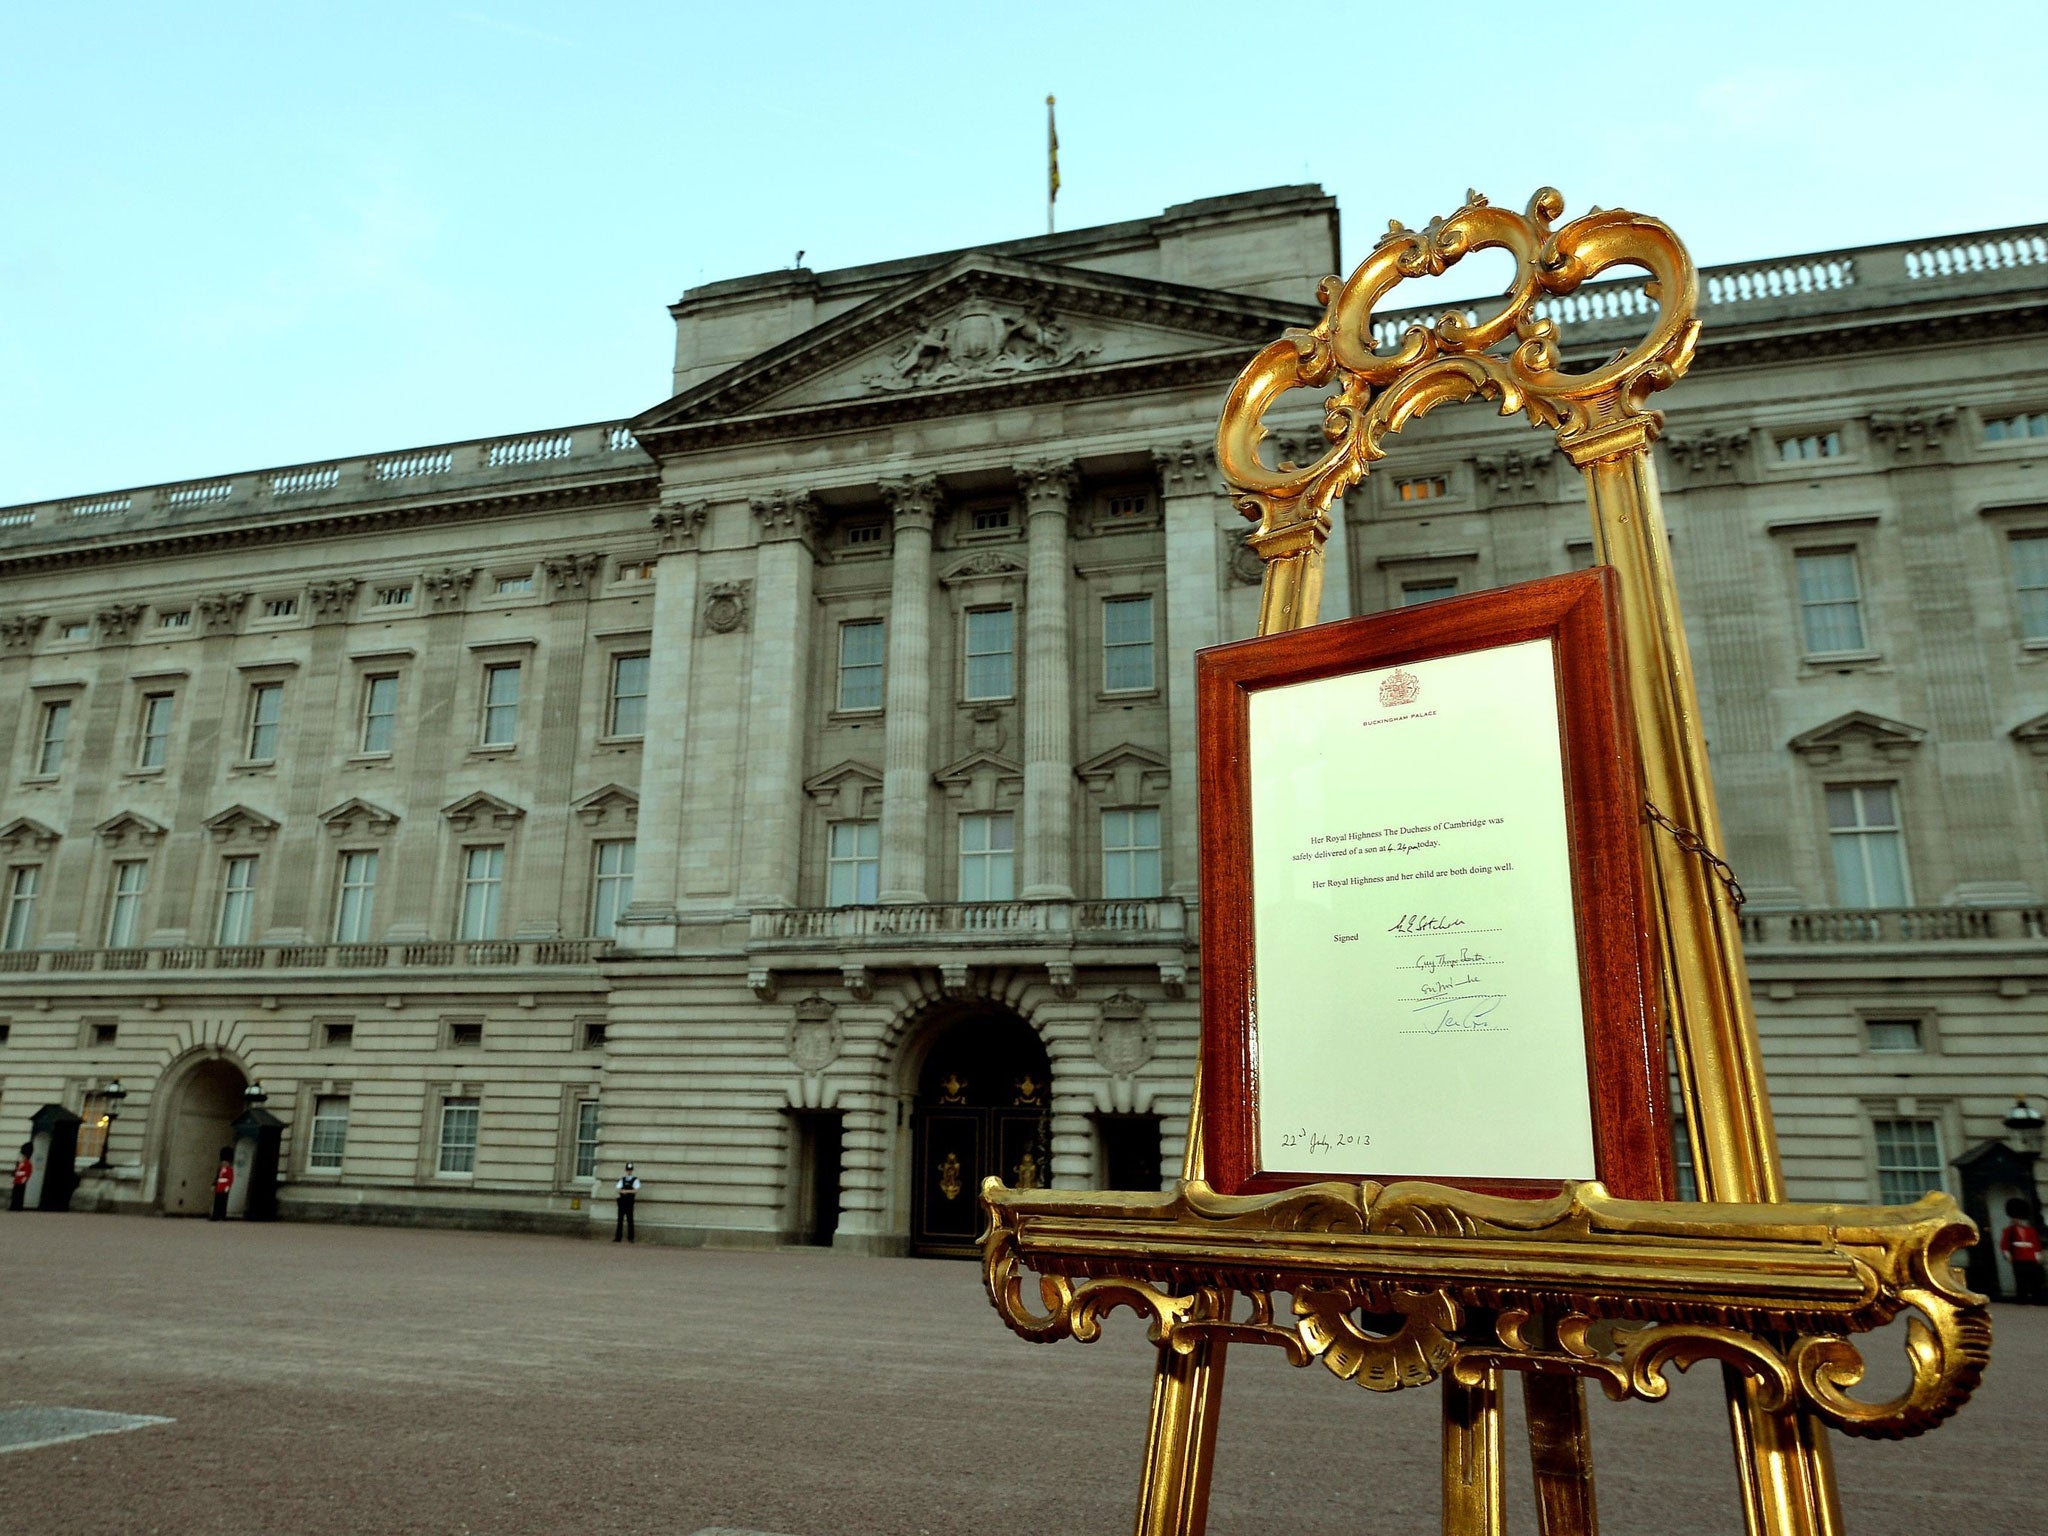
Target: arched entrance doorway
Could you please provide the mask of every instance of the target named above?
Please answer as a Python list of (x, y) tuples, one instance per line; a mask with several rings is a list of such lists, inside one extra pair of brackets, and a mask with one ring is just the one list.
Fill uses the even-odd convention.
[(243, 1111), (247, 1077), (229, 1060), (214, 1058), (199, 1061), (171, 1085), (165, 1111), (167, 1115), (160, 1165), (160, 1205), (166, 1215), (204, 1215), (211, 1209), (213, 1184), (221, 1149), (233, 1142), (232, 1125)]
[(982, 1179), (993, 1173), (1015, 1188), (1049, 1185), (1051, 1074), (1047, 1053), (1033, 1030), (1014, 1017), (983, 1015), (966, 1017), (947, 1028), (932, 1045), (921, 1072), (913, 1114), (914, 1183), (911, 1239), (913, 1251), (926, 1255), (975, 1255), (980, 1223), (978, 1192)]

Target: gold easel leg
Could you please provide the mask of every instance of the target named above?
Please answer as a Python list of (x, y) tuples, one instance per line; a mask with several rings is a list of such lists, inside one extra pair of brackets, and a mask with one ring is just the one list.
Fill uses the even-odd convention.
[(1591, 1441), (1582, 1379), (1571, 1375), (1530, 1372), (1521, 1376), (1532, 1461), (1538, 1536), (1597, 1536)]
[(1502, 1536), (1505, 1531), (1503, 1477), (1501, 1462), (1501, 1371), (1488, 1368), (1475, 1386), (1458, 1383), (1455, 1372), (1444, 1375), (1443, 1450), (1443, 1505), (1442, 1528), (1444, 1536)]
[(1752, 1536), (1841, 1536), (1843, 1528), (1827, 1431), (1808, 1414), (1797, 1410), (1767, 1411), (1756, 1404), (1754, 1384), (1731, 1367), (1723, 1367), (1746, 1531)]
[(1220, 1415), (1226, 1346), (1220, 1341), (1200, 1340), (1185, 1354), (1167, 1345), (1159, 1346), (1135, 1536), (1201, 1536), (1205, 1529), (1217, 1426)]

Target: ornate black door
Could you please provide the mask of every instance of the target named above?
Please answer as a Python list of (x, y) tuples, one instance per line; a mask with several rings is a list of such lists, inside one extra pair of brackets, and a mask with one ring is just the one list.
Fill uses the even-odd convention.
[(914, 1250), (926, 1254), (973, 1255), (980, 1228), (978, 1193), (981, 1180), (993, 1173), (1014, 1187), (1042, 1187), (1049, 1183), (1050, 1064), (1036, 1036), (1019, 1022), (1001, 1018), (970, 1018), (954, 1026), (934, 1047), (923, 1070), (913, 1124), (914, 1179), (912, 1233)]

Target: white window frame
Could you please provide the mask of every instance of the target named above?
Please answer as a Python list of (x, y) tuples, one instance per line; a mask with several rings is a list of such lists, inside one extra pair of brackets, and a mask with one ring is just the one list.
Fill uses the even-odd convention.
[[(2011, 530), (2006, 537), (2008, 566), (2011, 573), (2017, 620), (2022, 641), (2029, 646), (2048, 646), (2048, 527)], [(2029, 551), (2037, 551), (2041, 568), (2037, 573), (2022, 569), (2020, 552), (2023, 547)]]
[(339, 853), (336, 868), (334, 942), (341, 944), (363, 944), (372, 942), (374, 905), (380, 853), (374, 849), (344, 850)]
[[(1149, 693), (1157, 689), (1157, 605), (1151, 592), (1106, 596), (1101, 600), (1103, 694), (1122, 695)], [(1114, 608), (1136, 609), (1142, 604), (1146, 622), (1144, 640), (1112, 640), (1110, 615)], [(1113, 656), (1141, 651), (1144, 657), (1146, 679), (1143, 683), (1115, 681)]]
[[(959, 851), (958, 888), (961, 902), (1005, 902), (1015, 900), (1016, 820), (1013, 812), (982, 812), (965, 814), (959, 818), (958, 845)], [(999, 830), (1004, 840), (999, 847), (995, 840)]]
[[(366, 673), (363, 679), (359, 749), (361, 755), (389, 756), (394, 749), (401, 680), (401, 674), (394, 672)], [(382, 745), (376, 741), (378, 723), (382, 722)], [(387, 693), (389, 699), (380, 699), (380, 693)], [(378, 708), (380, 703), (388, 703), (388, 708)], [(388, 684), (388, 691), (381, 686)]]
[(159, 690), (143, 694), (137, 726), (137, 741), (135, 767), (139, 770), (157, 770), (166, 766), (175, 716), (176, 692)]
[[(1151, 900), (1163, 894), (1165, 873), (1161, 840), (1163, 821), (1161, 806), (1106, 807), (1101, 813), (1099, 825), (1102, 848), (1102, 890), (1104, 900)], [(1145, 857), (1150, 854), (1151, 891), (1140, 889), (1148, 882), (1140, 877), (1149, 868)], [(1150, 842), (1142, 840), (1149, 825)], [(1112, 818), (1125, 818), (1120, 826)]]
[(74, 701), (70, 699), (44, 701), (39, 723), (36, 773), (40, 776), (54, 776), (60, 773), (68, 744), (69, 728), (74, 709)]
[[(1903, 823), (1901, 787), (1897, 781), (1859, 781), (1826, 784), (1823, 789), (1824, 820), (1829, 836), (1830, 859), (1837, 899), (1845, 908), (1875, 910), (1913, 906), (1911, 869)], [(1871, 843), (1880, 838), (1891, 838), (1897, 852), (1900, 887), (1898, 902), (1851, 902), (1842, 887), (1842, 840), (1855, 840), (1857, 861), (1866, 893), (1876, 894), (1876, 868), (1871, 857)], [(1827, 802), (1837, 793), (1851, 794), (1857, 820), (1849, 826), (1837, 827)], [(1872, 790), (1886, 791), (1891, 801), (1892, 819), (1889, 823), (1867, 820), (1867, 798)]]
[[(250, 762), (275, 762), (281, 735), (281, 722), (284, 685), (280, 680), (257, 681), (250, 685), (247, 732), (245, 738), (246, 760)], [(266, 702), (271, 706), (266, 716)]]
[[(968, 701), (996, 701), (1014, 698), (1016, 693), (1016, 613), (1013, 604), (993, 604), (968, 608), (963, 615), (963, 658), (962, 699)], [(976, 662), (998, 657), (1002, 658), (1000, 687), (976, 687)], [(987, 622), (1000, 614), (1004, 621), (1001, 646), (977, 649), (978, 642), (985, 646), (990, 636), (976, 636), (977, 621)], [(997, 681), (984, 678), (985, 684)]]
[(604, 939), (615, 939), (618, 919), (632, 901), (636, 847), (635, 839), (605, 839), (593, 843), (590, 937)]
[(577, 1182), (591, 1181), (597, 1177), (599, 1152), (601, 1147), (602, 1119), (601, 1098), (580, 1096), (571, 1101), (571, 1180)]
[[(1905, 1204), (1917, 1199), (1930, 1190), (1947, 1191), (1946, 1132), (1940, 1115), (1921, 1112), (1909, 1114), (1878, 1111), (1871, 1114), (1870, 1127), (1872, 1154), (1872, 1192), (1877, 1204)], [(1932, 1130), (1932, 1161), (1902, 1161), (1897, 1155), (1899, 1147), (1895, 1132), (1888, 1138), (1886, 1126), (1926, 1127)], [(1888, 1192), (1903, 1197), (1897, 1200), (1887, 1199)], [(1887, 1175), (1895, 1181), (1887, 1191)]]
[(1401, 581), (1401, 607), (1414, 607), (1459, 596), (1461, 583), (1455, 573), (1448, 576), (1424, 576)]
[[(879, 884), (880, 821), (870, 818), (847, 818), (830, 821), (827, 825), (827, 905), (836, 907), (877, 905)], [(850, 848), (841, 846), (850, 841)]]
[(501, 920), (506, 860), (506, 844), (464, 845), (456, 937), (462, 942), (488, 942), (496, 939)]
[[(607, 708), (606, 736), (616, 738), (644, 738), (651, 679), (651, 653), (646, 650), (617, 653), (611, 658)], [(641, 663), (638, 692), (622, 691), (622, 676), (628, 663)], [(634, 707), (629, 711), (622, 711), (622, 705), (629, 703)]]
[[(1861, 579), (1862, 549), (1854, 544), (1797, 547), (1793, 551), (1795, 597), (1799, 613), (1801, 653), (1808, 658), (1867, 655), (1870, 650), (1868, 621), (1864, 608), (1865, 587)], [(1806, 593), (1805, 567), (1808, 561), (1846, 559), (1853, 594), (1847, 598), (1809, 598)], [(1818, 648), (1815, 644), (1815, 615), (1820, 611), (1847, 608), (1853, 616), (1856, 631), (1855, 644), (1846, 647)]]
[(43, 865), (38, 864), (13, 865), (10, 870), (4, 927), (0, 932), (0, 950), (19, 951), (32, 948), (35, 934), (35, 907), (40, 891)]
[(231, 947), (248, 945), (252, 933), (256, 893), (257, 855), (239, 854), (223, 858), (221, 892), (217, 915), (215, 943), (220, 946)]
[(104, 936), (106, 949), (138, 948), (142, 910), (147, 891), (148, 860), (119, 860), (112, 865)]
[[(444, 1094), (440, 1101), (435, 1170), (437, 1177), (473, 1178), (480, 1140), (481, 1100), (479, 1096), (464, 1094)], [(451, 1131), (467, 1131), (466, 1137), (458, 1134), (451, 1140)], [(461, 1166), (450, 1166), (451, 1161)]]
[[(517, 744), (518, 718), (523, 688), (523, 663), (519, 661), (490, 662), (484, 667), (480, 696), (481, 701), (479, 744), (486, 747), (510, 747)], [(499, 680), (510, 677), (510, 699), (500, 698)]]
[[(838, 639), (835, 709), (838, 713), (878, 713), (884, 708), (886, 685), (886, 650), (887, 642), (885, 621), (879, 618), (846, 619), (839, 624)], [(874, 660), (848, 661), (848, 641), (854, 631), (865, 633), (871, 630), (875, 638), (876, 652)], [(860, 701), (849, 702), (849, 682), (857, 676), (861, 680), (862, 696)], [(872, 676), (872, 702), (865, 702), (870, 673)]]
[(309, 1117), (306, 1168), (309, 1173), (337, 1174), (342, 1171), (346, 1150), (350, 1103), (350, 1095), (343, 1094), (319, 1094), (314, 1097)]

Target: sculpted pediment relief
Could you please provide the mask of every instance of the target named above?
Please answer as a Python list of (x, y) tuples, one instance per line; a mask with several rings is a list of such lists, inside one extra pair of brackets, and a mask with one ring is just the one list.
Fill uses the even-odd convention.
[[(941, 408), (935, 403), (971, 391), (978, 407), (989, 402), (987, 391), (1080, 389), (1091, 378), (1110, 390), (1147, 387), (1147, 370), (1200, 358), (1211, 360), (1218, 382), (1234, 376), (1249, 348), (1266, 344), (1288, 326), (1312, 324), (1320, 312), (1299, 304), (978, 252), (957, 257), (773, 347), (647, 412), (632, 424), (636, 435), (651, 450), (742, 419), (752, 424), (749, 435), (773, 433), (772, 420), (784, 412), (811, 413), (825, 407), (880, 417)], [(816, 414), (802, 415), (802, 430), (817, 430)]]
[(613, 825), (629, 825), (636, 821), (639, 797), (635, 791), (615, 783), (609, 783), (571, 803), (571, 809), (583, 824), (590, 826)]
[(268, 839), (280, 826), (277, 820), (248, 806), (236, 803), (206, 819), (202, 825), (215, 841), (230, 841), (240, 837), (262, 840)]
[(97, 825), (94, 830), (100, 840), (110, 846), (119, 847), (131, 841), (142, 846), (152, 846), (161, 841), (167, 829), (149, 818), (133, 811), (123, 811)]
[(463, 831), (486, 825), (495, 830), (510, 830), (525, 814), (523, 809), (488, 792), (477, 791), (442, 808), (442, 814), (456, 831)]
[(836, 819), (855, 819), (878, 814), (883, 780), (880, 771), (867, 764), (854, 760), (844, 760), (804, 781), (803, 788), (815, 803)]
[(1924, 740), (1927, 730), (1862, 711), (1852, 711), (1792, 738), (1788, 746), (1810, 762), (1823, 765), (1864, 754), (1883, 762), (1899, 762)]
[(1130, 803), (1163, 791), (1168, 785), (1170, 774), (1166, 760), (1155, 752), (1132, 743), (1123, 743), (1108, 749), (1077, 765), (1074, 771), (1092, 794), (1108, 797), (1117, 803)]
[(0, 852), (11, 854), (31, 848), (37, 851), (46, 851), (56, 843), (61, 835), (57, 830), (26, 816), (17, 816), (0, 827)]
[(352, 797), (320, 814), (318, 818), (334, 837), (348, 837), (363, 831), (378, 836), (386, 835), (395, 827), (399, 818), (397, 814), (358, 797)]

